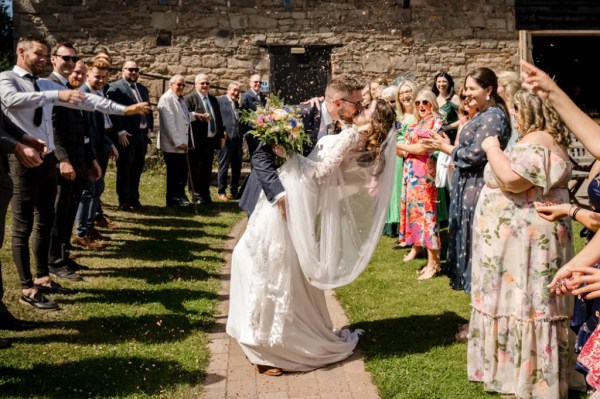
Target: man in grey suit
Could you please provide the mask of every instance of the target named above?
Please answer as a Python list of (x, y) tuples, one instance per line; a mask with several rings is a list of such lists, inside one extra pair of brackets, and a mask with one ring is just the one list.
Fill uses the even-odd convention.
[[(242, 166), (242, 147), (243, 143), (241, 134), (239, 102), (240, 82), (232, 82), (228, 85), (227, 94), (218, 98), (223, 122), (225, 139), (225, 144), (219, 152), (218, 189), (218, 195), (220, 199), (225, 201), (237, 197), (241, 170)], [(231, 175), (230, 192), (226, 194), (228, 170), (231, 165)]]
[(170, 89), (165, 92), (159, 100), (157, 109), (159, 114), (159, 136), (157, 142), (157, 146), (163, 153), (167, 170), (166, 176), (167, 180), (166, 189), (166, 205), (170, 207), (178, 207), (190, 205), (185, 193), (186, 182), (188, 178), (187, 151), (194, 146), (190, 123), (196, 117), (193, 112), (188, 111), (183, 99), (183, 92), (186, 84), (183, 75), (174, 75), (169, 82)]
[[(113, 141), (118, 144), (119, 157), (117, 161), (117, 192), (120, 208), (126, 211), (143, 209), (140, 199), (139, 186), (151, 133), (153, 129), (153, 114), (144, 115), (135, 115), (129, 116), (111, 115), (114, 134)], [(149, 95), (148, 90), (144, 85), (137, 83), (139, 76), (140, 69), (135, 61), (129, 60), (124, 63), (122, 70), (122, 79), (110, 84), (106, 94), (109, 99), (124, 105), (130, 105), (138, 103), (149, 102)]]

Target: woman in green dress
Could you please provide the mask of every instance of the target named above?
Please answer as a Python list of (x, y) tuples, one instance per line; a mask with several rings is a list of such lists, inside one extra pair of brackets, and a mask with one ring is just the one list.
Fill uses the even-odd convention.
[[(397, 120), (396, 124), (397, 130), (397, 139), (398, 143), (404, 143), (404, 138), (409, 125), (415, 122), (414, 107), (413, 99), (417, 92), (417, 86), (413, 81), (405, 79), (399, 82), (398, 87), (396, 101), (396, 106)], [(392, 190), (391, 198), (383, 234), (396, 237), (398, 236), (398, 225), (400, 218), (400, 207), (403, 173), (403, 158), (397, 157), (394, 187)]]
[[(436, 97), (439, 109), (446, 122), (443, 127), (444, 133), (449, 137), (451, 145), (454, 145), (459, 124), (459, 118), (458, 111), (460, 104), (459, 98), (455, 91), (453, 78), (448, 72), (440, 72), (435, 75), (432, 90)], [(437, 208), (438, 222), (448, 222), (449, 194), (448, 180), (443, 184), (438, 186), (438, 203)], [(439, 169), (445, 167), (445, 163), (440, 162), (438, 165), (437, 175), (447, 175), (447, 173), (442, 174)]]

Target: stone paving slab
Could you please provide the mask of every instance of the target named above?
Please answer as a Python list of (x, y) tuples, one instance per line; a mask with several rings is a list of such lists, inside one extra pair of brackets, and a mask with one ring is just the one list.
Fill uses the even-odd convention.
[[(348, 399), (378, 399), (379, 395), (369, 373), (365, 370), (363, 358), (358, 350), (345, 361), (313, 371), (300, 373), (286, 373), (279, 377), (271, 377), (258, 374), (252, 364), (249, 363), (237, 342), (226, 335), (225, 328), (227, 317), (231, 252), (246, 227), (247, 218), (233, 227), (227, 246), (228, 251), (227, 262), (221, 273), (222, 287), (218, 294), (222, 299), (219, 305), (219, 314), (215, 328), (209, 335), (210, 364), (207, 369), (207, 376), (204, 382), (204, 391), (201, 397), (205, 399), (226, 399), (233, 398), (256, 399), (329, 399), (339, 398)], [(348, 325), (348, 319), (332, 291), (326, 291), (327, 304), (334, 327), (340, 328)]]

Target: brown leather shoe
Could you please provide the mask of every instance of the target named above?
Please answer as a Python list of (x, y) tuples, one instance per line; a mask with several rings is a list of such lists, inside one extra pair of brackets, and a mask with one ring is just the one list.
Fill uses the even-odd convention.
[(117, 227), (117, 225), (109, 218), (105, 215), (102, 215), (101, 219), (95, 220), (94, 224), (99, 227), (112, 229)]
[(98, 242), (92, 240), (89, 236), (81, 237), (80, 237), (76, 235), (72, 238), (72, 242), (74, 246), (75, 245), (86, 248), (93, 249), (98, 249), (105, 248), (103, 247), (105, 246)]
[(263, 374), (269, 376), (281, 376), (283, 373), (282, 369), (276, 367), (264, 365), (255, 365), (256, 369), (259, 374)]
[(112, 238), (102, 235), (99, 231), (94, 228), (91, 228), (88, 234), (92, 241), (112, 241)]

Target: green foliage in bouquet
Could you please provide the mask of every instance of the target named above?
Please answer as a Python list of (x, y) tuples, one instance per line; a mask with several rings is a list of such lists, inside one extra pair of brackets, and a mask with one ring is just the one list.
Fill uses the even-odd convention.
[(302, 154), (305, 144), (309, 143), (310, 139), (304, 130), (301, 115), (301, 109), (297, 106), (291, 106), (285, 105), (276, 95), (271, 95), (268, 99), (267, 104), (264, 108), (259, 106), (256, 111), (244, 110), (241, 117), (241, 123), (247, 123), (252, 129), (248, 133), (253, 135), (259, 140), (268, 145), (273, 146), (278, 145), (288, 154), (293, 152)]

